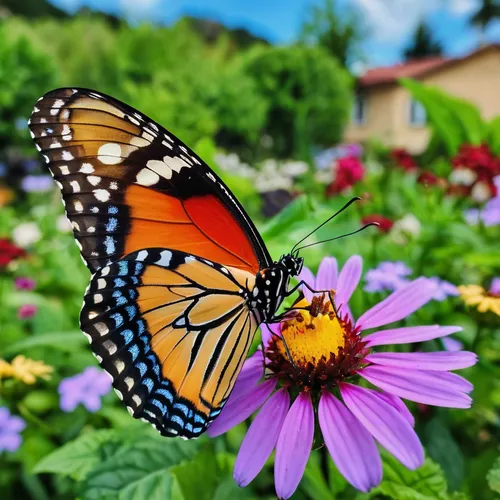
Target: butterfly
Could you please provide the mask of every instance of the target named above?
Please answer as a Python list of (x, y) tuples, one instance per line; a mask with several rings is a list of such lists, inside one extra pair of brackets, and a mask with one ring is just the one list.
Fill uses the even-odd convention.
[(92, 273), (80, 317), (80, 326), (101, 366), (112, 376), (114, 388), (132, 416), (149, 422), (164, 436), (198, 437), (220, 413), (231, 392), (259, 325), (272, 320), (285, 297), (294, 291), (289, 289), (290, 278), (299, 275), (304, 261), (295, 249), (273, 262), (255, 225), (229, 189), (208, 165), (175, 136), (141, 113), (114, 98), (91, 90), (63, 88), (49, 92), (37, 101), (29, 122), (31, 136), (61, 191), (67, 216), (71, 222), (83, 261)]

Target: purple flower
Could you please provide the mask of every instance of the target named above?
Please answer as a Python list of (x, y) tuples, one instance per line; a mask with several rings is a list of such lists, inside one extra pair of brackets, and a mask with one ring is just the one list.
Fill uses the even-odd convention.
[(35, 316), (38, 310), (37, 306), (33, 304), (24, 304), (19, 307), (19, 308), (17, 312), (18, 317), (21, 321), (22, 320), (30, 319)]
[(18, 290), (25, 290), (30, 291), (34, 289), (36, 285), (36, 281), (31, 278), (25, 277), (17, 277), (15, 280), (15, 288)]
[(81, 403), (90, 412), (95, 412), (101, 408), (101, 397), (110, 392), (112, 385), (111, 379), (105, 372), (95, 367), (87, 367), (83, 372), (74, 376), (62, 380), (58, 387), (58, 391), (60, 395), (60, 406), (63, 411), (67, 412), (71, 412)]
[(451, 283), (441, 279), (437, 277), (431, 277), (426, 279), (429, 286), (434, 289), (434, 294), (433, 299), (437, 301), (441, 301), (445, 300), (449, 296), (458, 296), (459, 292), (457, 287)]
[(25, 427), (26, 425), (23, 419), (19, 417), (11, 415), (9, 409), (5, 407), (0, 407), (0, 452), (5, 451), (14, 452), (20, 447), (22, 440), (20, 433)]
[(463, 349), (463, 343), (457, 340), (450, 336), (449, 337), (445, 337), (441, 339), (445, 350), (453, 352), (460, 351)]
[(489, 290), (490, 294), (497, 296), (500, 296), (500, 277), (496, 277), (492, 279)]
[[(319, 401), (317, 411), (319, 426), (326, 446), (340, 473), (358, 490), (366, 492), (380, 483), (382, 476), (382, 466), (377, 441), (409, 469), (417, 469), (424, 461), (423, 448), (413, 428), (414, 419), (401, 398), (424, 404), (457, 408), (468, 408), (472, 402), (468, 394), (473, 388), (470, 382), (450, 371), (471, 366), (477, 361), (476, 354), (469, 352), (376, 352), (378, 347), (424, 341), (444, 337), (458, 331), (461, 327), (433, 325), (391, 328), (360, 335), (367, 330), (373, 330), (408, 317), (432, 299), (435, 291), (426, 284), (426, 278), (420, 278), (401, 288), (354, 320), (347, 305), (360, 280), (362, 269), (362, 257), (352, 256), (339, 273), (335, 258), (323, 259), (316, 277), (306, 267), (300, 276), (309, 286), (334, 291), (335, 308), (326, 296), (310, 293), (304, 288), (305, 298), (296, 305), (297, 309), (278, 324), (263, 326), (262, 331), (264, 349), (258, 351), (245, 362), (230, 398), (219, 416), (208, 429), (208, 435), (217, 436), (243, 421), (260, 408), (243, 441), (235, 463), (234, 477), (239, 486), (245, 486), (255, 478), (275, 448), (276, 454), (274, 471), (277, 497), (287, 499), (294, 493), (303, 475), (313, 442), (315, 431), (315, 401)], [(360, 377), (371, 383), (376, 389), (357, 386)]]
[(54, 183), (52, 177), (49, 175), (28, 175), (22, 179), (21, 184), (22, 189), (27, 192), (45, 192), (49, 191), (53, 189)]
[(376, 268), (367, 271), (365, 277), (366, 284), (364, 290), (369, 292), (392, 291), (397, 290), (409, 283), (407, 278), (413, 271), (402, 262), (398, 261), (395, 262), (388, 261), (380, 263)]

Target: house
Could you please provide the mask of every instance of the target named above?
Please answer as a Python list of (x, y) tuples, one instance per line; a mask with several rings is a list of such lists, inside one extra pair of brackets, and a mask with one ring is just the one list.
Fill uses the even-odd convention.
[(491, 44), (483, 47), (461, 58), (432, 57), (411, 61), (390, 67), (371, 68), (358, 79), (351, 123), (347, 127), (345, 134), (345, 142), (362, 143), (369, 139), (377, 139), (392, 147), (402, 147), (413, 153), (423, 152), (428, 142), (430, 132), (426, 126), (426, 114), (422, 106), (412, 99), (408, 91), (398, 84), (399, 78), (412, 78), (427, 84), (438, 87), (454, 96), (466, 99), (478, 106), (484, 118), (491, 119), (500, 114), (500, 44)]

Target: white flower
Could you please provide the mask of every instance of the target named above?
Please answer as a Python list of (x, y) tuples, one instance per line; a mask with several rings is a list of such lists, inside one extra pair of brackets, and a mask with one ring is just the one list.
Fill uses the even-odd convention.
[(480, 203), (487, 201), (491, 198), (491, 191), (489, 187), (486, 183), (482, 182), (477, 182), (473, 187), (471, 191), (471, 197), (476, 201)]
[(30, 246), (39, 241), (42, 235), (40, 230), (37, 224), (33, 222), (27, 222), (19, 225), (13, 230), (12, 234), (12, 238), (16, 245), (20, 247), (25, 248)]
[(307, 163), (302, 161), (288, 161), (283, 163), (280, 170), (285, 175), (292, 177), (296, 177), (301, 175), (307, 172), (309, 167)]
[(65, 215), (61, 215), (57, 217), (56, 222), (56, 226), (57, 230), (64, 233), (71, 232), (72, 230), (72, 226), (70, 222), (66, 216)]
[(411, 214), (407, 214), (402, 218), (396, 221), (393, 226), (390, 235), (392, 240), (396, 243), (402, 245), (406, 244), (412, 239), (418, 237), (421, 231), (421, 223), (415, 215)]
[(318, 182), (324, 184), (328, 184), (334, 181), (334, 174), (333, 169), (329, 169), (327, 170), (319, 170), (315, 172), (314, 177), (317, 183)]
[(477, 178), (477, 174), (473, 170), (466, 168), (460, 168), (452, 171), (449, 177), (449, 181), (453, 184), (463, 185), (465, 186), (469, 186), (473, 184)]

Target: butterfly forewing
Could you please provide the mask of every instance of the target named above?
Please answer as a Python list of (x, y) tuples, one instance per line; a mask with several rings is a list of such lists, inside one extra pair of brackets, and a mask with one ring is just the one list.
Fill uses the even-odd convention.
[(75, 236), (81, 247), (82, 257), (92, 272), (134, 251), (149, 247), (171, 248), (207, 258), (222, 264), (248, 270), (254, 273), (272, 261), (255, 227), (238, 202), (218, 177), (201, 159), (179, 140), (160, 126), (132, 108), (108, 96), (84, 89), (60, 89), (46, 94), (35, 106), (29, 125), (36, 144), (62, 191), (67, 214), (74, 228)]

